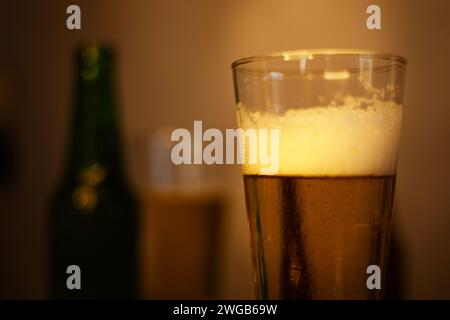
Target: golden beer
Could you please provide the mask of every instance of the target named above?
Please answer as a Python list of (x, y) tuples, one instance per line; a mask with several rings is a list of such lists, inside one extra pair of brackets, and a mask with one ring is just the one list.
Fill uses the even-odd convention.
[(244, 179), (253, 253), (254, 273), (257, 279), (257, 297), (264, 299), (364, 299), (382, 298), (384, 285), (381, 290), (368, 290), (366, 283), (368, 276), (366, 270), (369, 265), (377, 265), (384, 269), (390, 229), (391, 212), (396, 176), (337, 177), (263, 176), (245, 175)]

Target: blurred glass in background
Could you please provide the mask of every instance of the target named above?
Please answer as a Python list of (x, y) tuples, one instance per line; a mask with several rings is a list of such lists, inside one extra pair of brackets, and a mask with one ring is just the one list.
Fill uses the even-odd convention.
[(225, 202), (213, 170), (200, 165), (173, 165), (170, 156), (173, 144), (170, 139), (172, 127), (161, 127), (152, 134), (138, 139), (136, 154), (140, 163), (140, 181), (139, 193), (142, 209), (140, 223), (141, 232), (140, 241), (140, 265), (142, 298), (149, 299), (209, 299), (217, 297), (217, 284), (218, 268), (222, 257), (220, 244), (224, 218)]

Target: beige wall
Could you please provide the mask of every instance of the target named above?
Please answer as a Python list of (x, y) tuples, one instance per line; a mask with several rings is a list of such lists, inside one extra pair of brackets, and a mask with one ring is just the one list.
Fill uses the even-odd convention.
[[(45, 296), (45, 208), (50, 193), (62, 172), (71, 94), (71, 56), (73, 47), (80, 39), (93, 38), (107, 39), (119, 48), (121, 96), (125, 134), (129, 146), (133, 145), (134, 138), (163, 124), (190, 127), (194, 119), (203, 119), (206, 126), (223, 128), (235, 126), (230, 63), (240, 57), (277, 50), (301, 48), (332, 47), (368, 48), (404, 55), (409, 61), (406, 94), (406, 110), (399, 167), (395, 218), (405, 242), (407, 297), (412, 298), (450, 298), (450, 236), (448, 231), (450, 226), (450, 89), (450, 44), (448, 40), (450, 25), (448, 1), (376, 1), (338, 0), (293, 1), (239, 0), (208, 1), (194, 0), (146, 1), (80, 1), (82, 12), (82, 31), (68, 31), (65, 27), (65, 9), (72, 1), (24, 1), (11, 5), (10, 12), (2, 9), (3, 30), (12, 35), (10, 44), (2, 54), (11, 56), (24, 84), (22, 102), (18, 108), (22, 163), (20, 178), (3, 203), (5, 212), (2, 216), (0, 254), (3, 266), (0, 276), (2, 296), (32, 298)], [(238, 167), (219, 168), (232, 203), (227, 224), (226, 256), (222, 297), (246, 298), (251, 296), (250, 272), (242, 182)], [(382, 31), (370, 31), (365, 28), (365, 9), (374, 2), (382, 7)], [(135, 180), (139, 179), (135, 166), (132, 171)]]

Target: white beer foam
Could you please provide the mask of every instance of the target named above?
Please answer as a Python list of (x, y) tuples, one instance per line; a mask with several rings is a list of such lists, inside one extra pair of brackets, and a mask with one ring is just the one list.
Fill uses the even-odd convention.
[[(344, 97), (342, 105), (318, 106), (304, 108), (290, 109), (281, 115), (264, 112), (252, 112), (242, 104), (238, 104), (238, 119), (239, 125), (242, 129), (279, 128), (279, 170), (277, 175), (303, 176), (378, 176), (395, 174), (403, 107), (393, 102), (389, 102), (349, 97)], [(261, 174), (262, 164), (251, 164), (245, 163), (243, 167), (244, 174), (250, 174), (257, 175)], [(248, 160), (248, 146), (245, 151)]]

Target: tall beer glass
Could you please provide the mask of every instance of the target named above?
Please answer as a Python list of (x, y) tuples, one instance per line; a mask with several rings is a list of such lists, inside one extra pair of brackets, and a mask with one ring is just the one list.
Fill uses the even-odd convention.
[[(246, 201), (251, 238), (255, 285), (257, 298), (264, 299), (379, 299), (383, 297), (385, 275), (391, 225), (391, 216), (395, 185), (397, 156), (403, 109), (402, 103), (406, 65), (406, 60), (402, 57), (369, 51), (351, 50), (306, 50), (285, 52), (241, 59), (232, 64), (239, 127), (245, 130), (278, 129), (277, 145), (258, 137), (258, 149), (277, 151), (278, 157), (270, 163), (258, 157), (256, 162), (250, 163), (252, 146), (246, 133), (244, 140), (245, 161), (243, 167)], [(277, 170), (263, 170), (272, 165)]]

